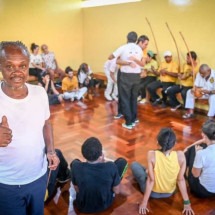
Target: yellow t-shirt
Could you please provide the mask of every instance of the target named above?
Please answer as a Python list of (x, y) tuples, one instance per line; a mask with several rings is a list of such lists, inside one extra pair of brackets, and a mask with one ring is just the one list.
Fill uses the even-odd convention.
[(168, 156), (166, 156), (160, 151), (155, 151), (155, 162), (154, 173), (155, 181), (154, 186), (152, 190), (155, 192), (160, 193), (173, 193), (176, 188), (176, 185), (178, 174), (180, 170), (180, 166), (179, 166), (177, 153), (176, 151), (172, 151)]
[[(158, 72), (160, 72), (160, 70), (164, 69), (168, 71), (168, 72), (177, 73), (178, 73), (178, 70), (179, 68), (177, 63), (173, 61), (169, 62), (171, 63), (164, 62), (163, 61), (159, 67)], [(161, 82), (176, 82), (177, 78), (178, 77), (173, 77), (169, 75), (160, 75), (160, 78)]]
[(71, 91), (78, 88), (78, 80), (76, 76), (73, 76), (72, 79), (68, 77), (65, 77), (62, 81), (62, 90), (63, 92), (70, 91)]
[[(184, 64), (183, 67), (183, 71), (181, 72), (189, 75), (189, 76), (188, 78), (184, 80), (180, 80), (180, 83), (179, 84), (186, 87), (192, 87), (193, 85), (193, 76), (190, 76), (189, 74), (192, 72), (192, 66), (187, 64)], [(199, 65), (196, 65), (194, 68), (194, 74), (196, 75), (199, 70)]]
[(156, 60), (152, 59), (150, 62), (145, 65), (143, 69), (148, 71), (147, 76), (156, 76), (154, 73), (150, 72), (151, 70), (152, 65), (156, 71), (158, 68), (158, 64)]

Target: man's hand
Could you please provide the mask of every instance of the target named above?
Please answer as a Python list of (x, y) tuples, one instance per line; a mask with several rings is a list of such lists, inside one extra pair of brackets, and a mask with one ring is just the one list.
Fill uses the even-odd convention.
[(49, 164), (48, 165), (50, 166), (48, 166), (50, 170), (55, 170), (58, 166), (60, 162), (59, 158), (58, 157), (55, 152), (53, 153), (47, 153), (47, 157)]
[(4, 116), (3, 115), (2, 120), (0, 124), (0, 147), (7, 147), (8, 145), (12, 140), (12, 131), (9, 127), (7, 120), (7, 118), (8, 117)]

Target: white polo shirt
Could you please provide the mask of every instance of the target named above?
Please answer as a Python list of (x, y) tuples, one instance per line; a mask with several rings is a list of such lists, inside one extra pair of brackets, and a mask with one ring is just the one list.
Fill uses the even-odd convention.
[[(115, 57), (116, 58), (120, 57), (120, 59), (124, 61), (128, 61), (133, 62), (128, 58), (132, 56), (134, 57), (141, 61), (141, 60), (143, 57), (143, 52), (141, 48), (137, 45), (134, 43), (128, 43), (120, 47), (115, 51), (114, 50), (113, 54)], [(128, 73), (141, 73), (141, 68), (137, 63), (135, 69), (128, 65), (124, 66), (121, 66), (121, 72)]]

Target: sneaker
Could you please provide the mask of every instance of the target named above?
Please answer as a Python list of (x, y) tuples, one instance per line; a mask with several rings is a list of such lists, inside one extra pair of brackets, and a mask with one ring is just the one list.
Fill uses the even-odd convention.
[(133, 128), (132, 124), (126, 125), (128, 124), (123, 123), (122, 126), (123, 127), (130, 130)]
[(175, 111), (181, 107), (183, 105), (180, 104), (176, 106), (175, 107), (170, 109), (171, 111)]
[(134, 121), (131, 125), (133, 126), (131, 127), (135, 127), (136, 125), (136, 123)]
[(71, 173), (69, 169), (67, 169), (66, 174), (64, 177), (61, 177), (56, 179), (57, 181), (57, 182), (61, 183), (65, 183), (69, 181), (70, 181), (71, 177)]
[(73, 102), (74, 100), (74, 98), (71, 98), (70, 101)]
[(141, 99), (139, 103), (142, 104), (148, 103), (147, 102), (145, 98), (143, 99)]
[(187, 119), (194, 118), (194, 114), (189, 113), (185, 113), (182, 117), (183, 119)]
[(138, 96), (137, 101), (138, 102), (140, 102), (142, 100), (141, 96)]
[(115, 119), (119, 119), (123, 117), (123, 115), (119, 113), (120, 114), (115, 115), (114, 118)]
[(139, 119), (135, 119), (135, 123), (139, 123), (141, 121)]

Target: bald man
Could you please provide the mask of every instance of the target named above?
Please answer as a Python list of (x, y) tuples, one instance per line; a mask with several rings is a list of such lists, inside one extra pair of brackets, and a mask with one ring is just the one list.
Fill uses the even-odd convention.
[(187, 110), (187, 111), (183, 116), (184, 120), (185, 119), (193, 118), (194, 116), (195, 97), (194, 92), (198, 90), (200, 92), (200, 96), (199, 99), (208, 99), (209, 103), (209, 110), (207, 116), (211, 119), (214, 117), (215, 113), (215, 71), (210, 68), (207, 64), (202, 64), (199, 69), (199, 72), (196, 77), (194, 85), (194, 88), (187, 91), (187, 97), (185, 105), (185, 107)]

